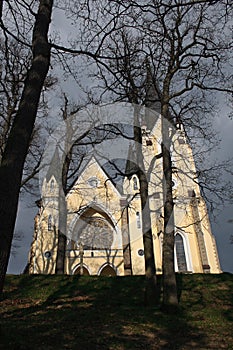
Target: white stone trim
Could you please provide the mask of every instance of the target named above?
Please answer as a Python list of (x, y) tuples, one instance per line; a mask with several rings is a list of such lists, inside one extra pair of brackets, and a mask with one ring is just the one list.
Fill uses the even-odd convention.
[(109, 266), (113, 268), (116, 273), (116, 275), (118, 275), (118, 271), (117, 267), (116, 267), (111, 263), (109, 262), (107, 262), (103, 264), (99, 269), (97, 273), (98, 276), (100, 276), (101, 272), (105, 267), (109, 265)]
[[(77, 263), (73, 269), (72, 268), (72, 273), (70, 274), (74, 275), (76, 270), (80, 267), (80, 263), (78, 263), (78, 265)], [(92, 275), (91, 272), (90, 268), (84, 263), (83, 262), (83, 267), (86, 268), (89, 273), (89, 275)]]
[[(186, 232), (183, 232), (179, 230), (180, 231), (176, 231), (175, 236), (178, 234), (182, 237), (183, 241), (185, 255), (187, 268), (187, 271), (193, 272), (192, 262), (191, 258), (191, 254), (190, 249), (188, 235)], [(175, 243), (174, 245), (174, 257), (175, 267), (175, 271), (178, 272), (178, 267), (176, 254)]]

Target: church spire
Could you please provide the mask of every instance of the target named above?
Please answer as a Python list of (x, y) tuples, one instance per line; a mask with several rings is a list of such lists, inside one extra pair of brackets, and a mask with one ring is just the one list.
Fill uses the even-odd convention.
[(56, 181), (60, 181), (61, 177), (60, 170), (59, 171), (60, 167), (61, 160), (59, 154), (58, 147), (56, 147), (52, 158), (48, 168), (48, 170), (46, 174), (46, 178), (47, 182), (51, 179), (52, 176), (54, 176), (56, 180)]
[[(153, 74), (152, 70), (151, 65), (148, 58), (147, 58), (145, 63), (146, 67), (145, 91), (145, 107), (156, 112), (159, 116), (161, 112), (161, 108), (160, 95), (158, 85), (157, 85), (155, 76)], [(152, 129), (156, 122), (155, 114), (153, 112), (153, 115), (147, 110), (145, 115), (145, 119), (144, 124), (146, 125), (147, 129), (152, 130)]]
[(145, 106), (149, 108), (154, 110), (159, 113), (161, 112), (161, 108), (160, 97), (159, 89), (156, 82), (156, 78), (153, 73), (152, 70), (151, 65), (147, 57), (146, 62), (146, 71), (145, 90)]
[(125, 170), (126, 178), (127, 176), (130, 180), (132, 176), (138, 172), (137, 158), (136, 155), (135, 151), (132, 144), (129, 145), (127, 160)]

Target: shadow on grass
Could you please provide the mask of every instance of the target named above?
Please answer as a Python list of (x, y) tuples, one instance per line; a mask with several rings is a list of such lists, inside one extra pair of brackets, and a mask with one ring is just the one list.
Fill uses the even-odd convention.
[[(143, 303), (145, 280), (143, 276), (123, 277), (113, 277), (45, 276), (21, 276), (18, 285), (12, 287), (6, 292), (1, 313), (1, 332), (0, 349), (110, 349), (194, 349), (208, 349), (208, 327), (201, 327), (201, 323), (195, 322), (195, 317), (202, 317), (201, 308), (205, 302), (203, 294), (191, 277), (185, 275), (185, 283), (182, 276), (178, 276), (178, 282), (180, 293), (180, 309), (176, 314), (170, 315), (163, 314), (157, 307), (144, 307)], [(199, 310), (196, 316), (191, 314), (190, 309)], [(9, 303), (11, 299), (14, 303), (8, 307), (4, 303)], [(198, 283), (203, 285), (204, 281), (200, 279)], [(188, 292), (190, 299), (186, 297)]]

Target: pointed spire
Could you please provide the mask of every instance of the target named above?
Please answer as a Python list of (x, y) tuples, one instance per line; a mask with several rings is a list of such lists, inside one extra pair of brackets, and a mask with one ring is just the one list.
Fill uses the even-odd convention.
[[(158, 113), (158, 116), (161, 112), (161, 106), (159, 89), (157, 84), (156, 83), (156, 79), (152, 72), (151, 65), (148, 58), (146, 58), (146, 70), (145, 91), (145, 106), (154, 111)], [(154, 113), (153, 115), (147, 113), (145, 116), (145, 124), (147, 127), (147, 129), (151, 130), (155, 124), (156, 120), (155, 121), (155, 117)]]
[(153, 75), (151, 66), (148, 57), (146, 60), (146, 73), (145, 90), (146, 94), (145, 99), (145, 106), (152, 109), (158, 111), (156, 112), (160, 113), (161, 107), (160, 99), (159, 95), (159, 89), (157, 85), (155, 76)]
[(126, 177), (131, 178), (133, 174), (137, 173), (138, 169), (137, 162), (137, 158), (134, 150), (132, 145), (130, 144), (129, 146), (127, 160), (125, 170)]
[(56, 147), (52, 158), (50, 163), (48, 169), (46, 176), (47, 183), (51, 178), (53, 175), (57, 181), (59, 181), (61, 177), (61, 174), (59, 174), (60, 165), (61, 161), (59, 154), (58, 147)]

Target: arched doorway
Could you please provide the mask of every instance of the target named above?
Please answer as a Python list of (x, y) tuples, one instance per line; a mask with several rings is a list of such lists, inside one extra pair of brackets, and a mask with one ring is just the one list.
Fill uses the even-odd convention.
[(116, 272), (113, 267), (112, 267), (108, 264), (106, 265), (105, 265), (102, 269), (100, 273), (100, 276), (106, 276), (110, 277), (111, 276), (115, 276), (117, 275)]
[[(83, 276), (89, 276), (90, 275), (89, 272), (86, 267), (83, 266)], [(74, 275), (80, 275), (80, 266), (78, 266), (78, 268), (74, 271)]]

